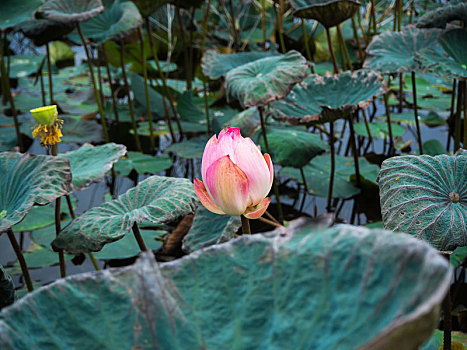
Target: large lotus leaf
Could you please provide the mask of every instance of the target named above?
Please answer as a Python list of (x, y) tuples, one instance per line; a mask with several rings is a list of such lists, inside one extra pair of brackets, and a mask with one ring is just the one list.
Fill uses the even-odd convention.
[(260, 118), (258, 110), (254, 107), (251, 107), (237, 114), (227, 122), (224, 126), (239, 127), (244, 137), (253, 137), (260, 128)]
[(189, 253), (212, 245), (226, 242), (234, 238), (237, 231), (241, 225), (240, 217), (236, 216), (222, 215), (215, 214), (209, 211), (203, 206), (199, 206), (196, 211), (192, 225), (189, 231), (183, 240), (183, 249)]
[[(329, 149), (329, 146), (324, 142), (323, 142), (319, 134), (313, 134), (295, 127), (278, 127), (274, 126), (267, 129), (267, 137), (271, 157), (275, 164), (279, 164), (285, 167), (288, 166), (298, 168), (300, 168), (311, 162), (309, 161), (323, 151)], [(265, 151), (264, 139), (260, 136), (259, 141), (262, 150)]]
[[(131, 90), (133, 91), (134, 97), (138, 103), (147, 108), (146, 100), (146, 96), (144, 84), (144, 79), (137, 74), (131, 73), (129, 75), (131, 82)], [(158, 92), (149, 86), (149, 92), (151, 112), (156, 114), (160, 116), (164, 116), (165, 112), (163, 98)]]
[(291, 0), (291, 4), (294, 9), (294, 16), (303, 18), (314, 19), (321, 23), (324, 26), (328, 28), (335, 26), (341, 23), (354, 15), (360, 7), (360, 2), (353, 0)]
[(42, 0), (15, 0), (14, 2), (8, 1), (0, 1), (0, 29), (2, 30), (13, 26), (31, 17), (32, 13), (42, 4)]
[(114, 163), (118, 161), (120, 157), (124, 156), (126, 152), (126, 148), (125, 146), (113, 143), (109, 143), (99, 146), (94, 146), (90, 144), (85, 144), (76, 150), (59, 155), (68, 159), (70, 163), (72, 178), (72, 186), (74, 191), (78, 191), (94, 183), (102, 181), (107, 173), (112, 167)]
[(387, 31), (375, 37), (367, 48), (368, 56), (363, 66), (386, 73), (395, 73), (416, 71), (421, 68), (414, 58), (419, 51), (432, 46), (438, 42), (437, 39), (441, 32), (439, 29), (422, 29), (410, 26), (405, 28), (400, 32)]
[(115, 200), (89, 210), (75, 220), (63, 229), (53, 244), (57, 247), (72, 253), (77, 253), (93, 251), (99, 251), (106, 244), (120, 239), (132, 229), (133, 224), (148, 221), (154, 224), (166, 223), (193, 212), (197, 204), (197, 200), (194, 191), (193, 185), (189, 180), (185, 179), (157, 176), (153, 176), (146, 179), (120, 196)]
[(393, 157), (383, 162), (382, 168), (378, 177), (382, 215), (385, 228), (408, 233), (428, 242), (438, 249), (444, 251), (450, 251), (458, 247), (467, 245), (467, 176), (467, 159), (465, 155), (458, 154), (454, 156), (442, 155), (433, 157), (426, 155)]
[[(51, 249), (43, 247), (34, 243), (32, 243), (24, 254), (24, 257), (28, 268), (40, 268), (52, 266), (59, 264), (59, 259), (58, 254)], [(10, 271), (12, 274), (21, 273), (20, 266), (19, 262), (17, 260), (14, 265), (15, 270)], [(64, 254), (65, 261), (71, 260), (75, 256), (68, 254)]]
[[(387, 122), (373, 122), (368, 124), (370, 131), (372, 137), (381, 138), (385, 138), (389, 136), (389, 131)], [(365, 137), (369, 137), (368, 132), (366, 126), (364, 122), (354, 123), (354, 129), (356, 134)], [(399, 137), (405, 134), (405, 129), (401, 126), (397, 124), (391, 123), (391, 129), (393, 137)], [(413, 120), (413, 114), (412, 117)]]
[(15, 25), (14, 30), (22, 32), (27, 38), (31, 39), (36, 46), (41, 46), (59, 39), (68, 34), (74, 29), (74, 26), (69, 23), (58, 22), (50, 20), (44, 19), (29, 19)]
[(36, 18), (43, 18), (63, 23), (75, 23), (87, 21), (105, 10), (101, 0), (47, 0), (35, 13)]
[(76, 143), (80, 144), (88, 142), (94, 142), (98, 143), (104, 140), (102, 132), (102, 127), (94, 120), (84, 120), (79, 117), (69, 116), (65, 116), (60, 118), (64, 120), (62, 132), (64, 136), (61, 141), (71, 143)]
[(152, 174), (160, 172), (166, 170), (172, 166), (172, 161), (170, 157), (165, 156), (161, 156), (155, 157), (137, 152), (128, 152), (126, 159), (120, 159), (115, 165), (115, 171), (119, 173), (119, 175), (123, 176), (127, 176), (133, 169), (139, 174)]
[(218, 79), (226, 74), (231, 70), (245, 64), (267, 57), (275, 56), (275, 54), (269, 51), (247, 52), (228, 54), (222, 54), (218, 53), (214, 50), (207, 50), (203, 56), (201, 66), (202, 66), (203, 74), (213, 79)]
[(225, 80), (227, 94), (237, 99), (244, 107), (261, 106), (275, 100), (283, 98), (287, 95), (294, 84), (300, 81), (305, 77), (307, 68), (306, 60), (301, 54), (296, 51), (290, 51), (284, 55), (263, 58), (237, 67), (231, 70), (226, 74)]
[(467, 22), (467, 3), (458, 3), (456, 4), (445, 4), (432, 11), (428, 12), (418, 19), (417, 23), (417, 27), (422, 28), (446, 28), (446, 26), (449, 22), (457, 20)]
[(359, 108), (364, 108), (368, 107), (374, 96), (378, 96), (385, 92), (384, 82), (380, 75), (375, 72), (366, 70), (360, 70), (353, 72), (346, 72), (336, 75), (324, 77), (316, 74), (311, 75), (295, 86), (290, 93), (285, 99), (271, 103), (274, 118), (283, 121), (287, 121), (293, 124), (321, 123), (347, 117)]
[(201, 158), (203, 154), (205, 147), (209, 137), (205, 136), (199, 136), (201, 137), (193, 138), (177, 143), (172, 144), (164, 150), (164, 153), (172, 153), (179, 157), (188, 159), (192, 159)]
[(83, 35), (93, 41), (97, 44), (101, 44), (108, 40), (119, 40), (127, 36), (134, 30), (143, 24), (143, 19), (134, 3), (130, 1), (116, 1), (105, 7), (105, 10), (101, 13), (82, 24)]
[(14, 302), (16, 297), (15, 288), (14, 284), (10, 276), (4, 269), (2, 265), (0, 265), (0, 309), (1, 309), (6, 306), (10, 305)]
[[(413, 350), (427, 339), (438, 322), (440, 305), (450, 284), (451, 274), (449, 263), (427, 244), (406, 235), (342, 225), (326, 229), (313, 229), (293, 222), (288, 229), (267, 235), (249, 235), (212, 247), (159, 267), (150, 253), (145, 253), (135, 265), (119, 270), (82, 274), (58, 281), (29, 295), (0, 314), (0, 346), (5, 349), (104, 349), (127, 348), (152, 349), (285, 349), (388, 349)], [(55, 312), (49, 312), (52, 304)]]
[(45, 156), (35, 156), (28, 154), (22, 154), (15, 152), (5, 152), (0, 154), (0, 212), (6, 211), (6, 215), (0, 221), (0, 233), (5, 231), (15, 224), (21, 221), (26, 215), (34, 204), (43, 205), (50, 203), (57, 198), (70, 192), (71, 175), (69, 163), (67, 159), (61, 157)]
[(144, 17), (148, 17), (158, 10), (163, 6), (167, 4), (172, 4), (178, 7), (186, 9), (193, 8), (191, 7), (197, 8), (201, 6), (204, 0), (132, 0), (136, 5), (143, 16)]

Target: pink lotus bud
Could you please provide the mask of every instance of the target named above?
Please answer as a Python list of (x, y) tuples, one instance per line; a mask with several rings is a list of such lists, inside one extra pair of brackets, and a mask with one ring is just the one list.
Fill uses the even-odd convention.
[(218, 140), (215, 134), (206, 144), (202, 160), (202, 181), (195, 179), (194, 184), (195, 191), (202, 204), (209, 210), (217, 214), (227, 214), (233, 216), (243, 215), (251, 219), (256, 219), (262, 216), (270, 203), (270, 199), (266, 197), (271, 189), (274, 173), (271, 158), (267, 153), (263, 155), (251, 139), (242, 137), (239, 128), (228, 127), (221, 131)]

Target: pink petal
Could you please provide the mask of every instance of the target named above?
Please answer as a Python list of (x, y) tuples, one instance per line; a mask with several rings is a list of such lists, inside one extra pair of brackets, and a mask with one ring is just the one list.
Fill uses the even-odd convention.
[(270, 185), (271, 187), (273, 182), (274, 176), (274, 171), (272, 161), (270, 155), (266, 153), (265, 155), (264, 153), (264, 157), (268, 166), (270, 174)]
[(203, 182), (195, 178), (194, 181), (194, 186), (195, 192), (198, 198), (201, 202), (205, 208), (214, 213), (219, 214), (225, 214), (221, 209), (212, 199), (209, 195), (205, 187)]
[(237, 216), (243, 214), (249, 204), (249, 186), (247, 177), (243, 171), (231, 161), (230, 157), (227, 154), (216, 161), (207, 169), (205, 185), (209, 194), (216, 204), (227, 214), (233, 216)]
[(263, 215), (267, 209), (269, 205), (271, 200), (268, 198), (264, 198), (260, 203), (255, 206), (248, 207), (244, 214), (243, 215), (249, 219), (257, 219)]

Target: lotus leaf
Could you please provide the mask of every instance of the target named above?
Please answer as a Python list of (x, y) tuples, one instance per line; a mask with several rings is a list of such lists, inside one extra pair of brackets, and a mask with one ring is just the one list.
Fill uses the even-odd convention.
[[(133, 92), (134, 97), (139, 104), (147, 108), (146, 101), (146, 97), (144, 83), (144, 79), (140, 76), (131, 72), (129, 75), (131, 82), (131, 88)], [(163, 101), (163, 97), (155, 90), (149, 86), (149, 92), (151, 112), (160, 116), (165, 116), (165, 111)]]
[(226, 242), (234, 238), (237, 231), (241, 225), (241, 221), (239, 217), (235, 216), (221, 215), (215, 214), (209, 211), (203, 206), (199, 206), (196, 211), (193, 223), (188, 233), (183, 240), (183, 249), (189, 253), (212, 245)]
[(47, 0), (35, 11), (35, 17), (40, 19), (43, 18), (63, 23), (69, 23), (67, 24), (82, 22), (86, 21), (94, 17), (105, 10), (101, 0)]
[(467, 156), (459, 154), (454, 156), (442, 155), (433, 157), (427, 155), (394, 157), (384, 161), (378, 178), (382, 215), (385, 228), (408, 233), (428, 242), (438, 249), (444, 251), (452, 251), (457, 247), (467, 245), (467, 179), (465, 175), (467, 171)]
[(201, 137), (192, 138), (188, 140), (177, 143), (171, 145), (164, 150), (164, 153), (172, 153), (179, 157), (190, 159), (201, 158), (203, 154), (206, 143), (208, 140), (208, 136), (199, 136)]
[(449, 22), (457, 20), (467, 22), (467, 3), (458, 3), (456, 4), (446, 4), (436, 9), (425, 14), (417, 20), (417, 27), (422, 28), (446, 28), (446, 26)]
[(70, 33), (74, 28), (70, 23), (58, 22), (52, 20), (42, 19), (29, 19), (15, 25), (14, 30), (22, 32), (26, 37), (32, 40), (35, 46), (41, 46), (53, 41), (61, 39), (64, 36)]
[(36, 156), (14, 152), (5, 152), (0, 154), (0, 211), (6, 210), (6, 216), (0, 220), (0, 233), (5, 231), (15, 224), (21, 221), (35, 204), (40, 205), (48, 204), (57, 198), (70, 192), (71, 177), (70, 166), (68, 160), (61, 157), (43, 156)]
[(16, 298), (15, 288), (14, 284), (9, 274), (5, 270), (1, 264), (0, 267), (0, 309), (7, 306), (12, 305)]
[(64, 120), (64, 123), (62, 131), (64, 135), (62, 139), (63, 142), (83, 144), (81, 143), (92, 142), (97, 143), (103, 141), (102, 127), (94, 120), (83, 120), (79, 117), (75, 116), (65, 116), (60, 118)]
[[(432, 335), (427, 342), (423, 344), (420, 348), (420, 350), (436, 350), (443, 349), (443, 344), (444, 332), (440, 330), (436, 329)], [(456, 349), (464, 350), (467, 346), (467, 338), (466, 334), (461, 331), (451, 331), (451, 350), (458, 350)]]
[(182, 93), (178, 99), (176, 108), (179, 115), (181, 119), (187, 121), (197, 123), (206, 123), (205, 111), (200, 110), (195, 104), (193, 99), (193, 95), (192, 91), (186, 91)]
[(0, 125), (0, 152), (12, 150), (17, 144), (17, 140), (13, 125), (6, 127), (4, 125)]
[(9, 78), (20, 78), (28, 76), (34, 73), (36, 73), (44, 58), (43, 56), (39, 55), (15, 55), (10, 58), (10, 65)]
[(374, 38), (367, 49), (368, 56), (365, 62), (364, 67), (370, 68), (385, 73), (396, 73), (416, 71), (420, 69), (420, 66), (413, 57), (421, 50), (436, 45), (437, 39), (441, 32), (439, 29), (422, 29), (414, 27), (406, 27), (402, 32), (395, 32), (387, 31)]
[[(31, 234), (31, 238), (34, 243), (41, 246), (51, 249), (50, 243), (56, 238), (55, 226), (46, 226), (48, 227), (44, 227), (37, 229), (35, 229)], [(63, 220), (62, 218), (61, 222), (61, 226), (63, 227), (70, 223), (72, 219)]]
[(424, 154), (432, 156), (434, 156), (442, 154), (446, 154), (448, 153), (444, 146), (437, 140), (436, 139), (432, 139), (427, 141), (423, 143), (423, 146)]
[[(266, 349), (303, 348), (326, 349), (414, 349), (428, 337), (437, 324), (440, 306), (452, 278), (449, 263), (427, 244), (406, 235), (342, 225), (327, 229), (311, 229), (302, 223), (291, 223), (289, 229), (266, 235), (245, 236), (207, 249), (159, 267), (150, 253), (145, 253), (135, 265), (119, 270), (82, 274), (58, 281), (30, 295), (0, 314), (0, 346), (5, 349), (94, 348), (107, 349), (124, 348), (159, 349), (237, 348)], [(86, 327), (77, 327), (69, 319), (70, 313), (78, 320), (86, 318)], [(54, 312), (50, 314), (50, 305), (54, 305)], [(55, 332), (48, 332), (52, 324)]]
[(222, 54), (218, 53), (214, 50), (207, 50), (203, 56), (201, 66), (202, 66), (203, 74), (213, 79), (219, 79), (233, 69), (260, 59), (268, 57), (275, 56), (275, 54), (269, 51), (265, 52), (262, 51), (258, 52), (246, 52), (230, 54)]
[(137, 152), (128, 152), (126, 159), (120, 159), (115, 165), (115, 171), (119, 173), (120, 176), (127, 176), (133, 169), (139, 174), (151, 174), (158, 173), (167, 169), (172, 166), (172, 161), (170, 157), (165, 156), (161, 156), (155, 157)]
[(228, 126), (235, 127), (239, 127), (244, 137), (253, 137), (260, 128), (260, 117), (257, 108), (251, 107), (237, 114), (224, 125), (224, 127)]
[(291, 0), (291, 4), (294, 9), (294, 16), (303, 18), (314, 19), (321, 23), (325, 27), (329, 28), (337, 25), (352, 17), (357, 12), (360, 7), (360, 2), (353, 0)]
[(172, 4), (176, 6), (181, 8), (188, 9), (193, 7), (197, 8), (201, 6), (203, 2), (202, 0), (132, 0), (136, 5), (143, 16), (144, 17), (148, 17), (158, 10), (163, 6), (167, 4)]
[(272, 112), (275, 119), (282, 121), (287, 121), (293, 124), (298, 124), (321, 123), (347, 117), (359, 108), (364, 108), (368, 107), (374, 96), (380, 95), (386, 91), (383, 80), (380, 75), (372, 71), (360, 70), (353, 72), (344, 72), (340, 74), (331, 76), (323, 77), (319, 75), (311, 75), (306, 78), (300, 83), (296, 85), (285, 99), (271, 103)]
[[(384, 122), (374, 122), (368, 124), (372, 137), (385, 138), (389, 136), (388, 124)], [(368, 132), (366, 126), (364, 122), (360, 122), (354, 124), (355, 133), (361, 136), (365, 137), (369, 137)], [(404, 128), (397, 124), (391, 123), (392, 137), (398, 137), (402, 136), (406, 132)], [(412, 118), (413, 120), (413, 115)]]
[[(59, 259), (58, 254), (51, 249), (32, 243), (28, 248), (24, 255), (28, 268), (40, 268), (52, 266), (59, 264)], [(68, 254), (64, 254), (65, 262), (70, 260), (75, 256)], [(14, 266), (19, 269), (20, 267), (18, 260)]]
[(132, 229), (133, 224), (140, 223), (144, 220), (156, 224), (169, 222), (187, 214), (194, 212), (197, 202), (192, 183), (186, 179), (156, 176), (151, 176), (121, 195), (115, 200), (89, 210), (66, 226), (54, 242), (54, 246), (71, 253), (98, 251), (106, 244), (120, 239)]
[(14, 2), (8, 1), (0, 1), (0, 30), (3, 30), (12, 27), (21, 22), (29, 18), (36, 9), (42, 4), (42, 0), (15, 0)]
[(263, 58), (237, 67), (229, 71), (226, 75), (226, 89), (227, 95), (236, 98), (245, 107), (258, 106), (262, 106), (272, 101), (283, 98), (287, 95), (294, 84), (300, 81), (305, 77), (307, 68), (306, 60), (301, 54), (296, 51), (290, 51), (284, 55)]
[(115, 162), (126, 153), (126, 148), (125, 146), (112, 143), (108, 143), (100, 146), (94, 146), (90, 144), (85, 144), (76, 150), (61, 154), (59, 155), (68, 159), (70, 163), (72, 178), (72, 187), (74, 191), (79, 191), (89, 186), (93, 183), (102, 181), (107, 173), (112, 167)]

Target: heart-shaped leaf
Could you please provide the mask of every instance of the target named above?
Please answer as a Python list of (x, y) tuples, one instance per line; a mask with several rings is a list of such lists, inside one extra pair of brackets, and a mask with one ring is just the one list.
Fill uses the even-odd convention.
[(462, 21), (467, 22), (467, 4), (463, 2), (460, 2), (456, 4), (444, 4), (436, 9), (425, 14), (419, 18), (416, 25), (420, 28), (446, 28), (446, 26), (449, 22), (458, 20)]
[(394, 157), (384, 161), (378, 178), (382, 216), (385, 228), (408, 233), (428, 242), (438, 249), (444, 251), (452, 251), (457, 247), (467, 245), (467, 176), (467, 159), (465, 155), (458, 154), (454, 156), (442, 155), (433, 157), (427, 155)]
[(0, 313), (0, 347), (5, 348), (37, 348), (46, 349), (93, 348), (98, 344), (100, 349), (131, 348), (164, 349), (235, 349), (333, 349), (415, 349), (429, 337), (438, 320), (440, 305), (451, 282), (451, 270), (448, 262), (427, 244), (407, 235), (342, 225), (326, 229), (311, 229), (301, 222), (290, 224), (289, 229), (264, 236), (260, 234), (242, 237), (158, 267), (151, 253), (145, 253), (135, 265), (122, 269), (74, 276), (54, 283), (26, 296), (22, 301)]
[(15, 288), (14, 284), (10, 276), (4, 269), (2, 265), (0, 265), (0, 309), (7, 306), (12, 305), (16, 298)]
[(153, 176), (146, 179), (120, 196), (115, 200), (89, 210), (66, 226), (54, 242), (53, 245), (68, 252), (75, 253), (98, 251), (106, 244), (120, 239), (131, 230), (133, 224), (148, 221), (154, 224), (166, 223), (193, 212), (197, 204), (197, 200), (192, 183), (187, 179)]
[(120, 176), (127, 176), (133, 169), (139, 174), (151, 174), (158, 173), (167, 169), (172, 166), (172, 161), (170, 157), (165, 156), (161, 156), (155, 157), (137, 152), (128, 152), (126, 159), (120, 159), (115, 165), (115, 171), (119, 173)]
[(47, 0), (36, 10), (35, 15), (38, 18), (43, 18), (63, 23), (75, 23), (87, 21), (105, 10), (101, 0)]
[(291, 4), (295, 11), (294, 11), (293, 15), (297, 17), (314, 19), (321, 23), (325, 27), (329, 28), (337, 25), (348, 19), (354, 15), (360, 7), (360, 2), (353, 0), (291, 0)]
[(294, 84), (300, 81), (305, 77), (307, 68), (306, 59), (299, 53), (293, 50), (284, 55), (275, 56), (263, 58), (237, 67), (229, 71), (226, 75), (225, 82), (227, 94), (237, 99), (244, 107), (261, 106), (275, 100), (283, 98), (287, 95)]
[(21, 221), (26, 215), (34, 204), (43, 205), (50, 203), (58, 197), (62, 196), (70, 192), (71, 177), (70, 166), (68, 160), (61, 157), (45, 156), (35, 156), (28, 154), (22, 154), (15, 152), (5, 152), (0, 154), (0, 212), (6, 211), (6, 215), (0, 220), (0, 233), (5, 231), (15, 224)]

